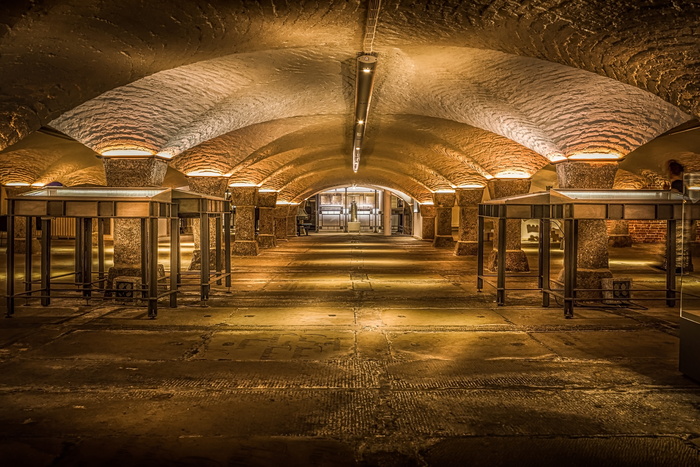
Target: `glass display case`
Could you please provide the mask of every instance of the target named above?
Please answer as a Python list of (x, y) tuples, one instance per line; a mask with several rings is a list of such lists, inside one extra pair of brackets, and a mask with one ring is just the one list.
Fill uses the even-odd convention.
[[(508, 221), (529, 219), (539, 222), (538, 267), (537, 272), (537, 288), (530, 288), (541, 291), (543, 306), (549, 306), (551, 297), (562, 301), (565, 318), (573, 317), (574, 306), (583, 301), (582, 297), (586, 295), (586, 301), (606, 301), (616, 290), (603, 288), (595, 289), (577, 287), (579, 225), (580, 221), (638, 220), (665, 221), (667, 230), (665, 250), (666, 264), (665, 288), (657, 291), (664, 293), (663, 297), (669, 306), (675, 306), (677, 299), (675, 271), (676, 267), (676, 255), (669, 252), (676, 252), (676, 236), (667, 233), (676, 232), (676, 225), (682, 221), (684, 198), (682, 194), (663, 190), (588, 190), (555, 189), (547, 191), (493, 200), (480, 204), (479, 209), (477, 272), (477, 287), (480, 291), (486, 284), (496, 287), (497, 304), (504, 305), (507, 293), (505, 255), (498, 255), (494, 274), (486, 274), (484, 265), (485, 241), (484, 227), (486, 219), (491, 219), (495, 226), (497, 242), (493, 247), (495, 251), (506, 251), (506, 226)], [(563, 272), (558, 280), (550, 278), (551, 262), (551, 234), (552, 222), (555, 218), (563, 224)], [(497, 280), (495, 284), (488, 282), (488, 278), (496, 276)]]
[(697, 228), (700, 217), (700, 173), (689, 173), (684, 175), (684, 185), (687, 196), (687, 202), (684, 206), (683, 232), (680, 236), (682, 248), (687, 253), (689, 260), (688, 267), (683, 270), (681, 275), (680, 320), (680, 346), (679, 365), (681, 372), (700, 383), (700, 273), (693, 265), (694, 259), (697, 265), (697, 258), (700, 254), (698, 239)]
[[(149, 318), (156, 318), (159, 298), (169, 297), (171, 306), (177, 306), (177, 294), (181, 284), (180, 263), (179, 218), (198, 217), (206, 228), (210, 218), (215, 219), (217, 236), (216, 245), (216, 270), (212, 276), (209, 268), (202, 268), (200, 287), (202, 301), (208, 298), (210, 284), (215, 281), (220, 284), (224, 276), (230, 288), (230, 240), (227, 238), (225, 253), (221, 256), (221, 219), (224, 218), (226, 232), (230, 232), (230, 211), (228, 203), (224, 199), (206, 196), (184, 190), (174, 190), (166, 188), (64, 187), (46, 187), (8, 199), (8, 238), (15, 239), (15, 220), (21, 217), (25, 223), (24, 291), (16, 290), (16, 268), (15, 241), (9, 240), (7, 254), (7, 313), (9, 317), (15, 312), (16, 300), (38, 298), (44, 306), (49, 305), (52, 298), (75, 297), (82, 297), (87, 301), (97, 298), (118, 298), (128, 293), (112, 283), (105, 270), (105, 254), (104, 235), (106, 223), (113, 219), (131, 219), (141, 226), (135, 240), (140, 250), (141, 263), (134, 281), (132, 294), (137, 294), (147, 303)], [(73, 271), (67, 274), (52, 275), (52, 225), (55, 219), (75, 219), (75, 234)], [(169, 222), (170, 238), (169, 247), (170, 267), (169, 286), (165, 292), (159, 292), (159, 282), (167, 279), (158, 263), (159, 220)], [(36, 224), (41, 233), (40, 280), (33, 280), (32, 261), (33, 226)], [(96, 234), (98, 271), (93, 272), (93, 230)], [(209, 236), (203, 236), (205, 263), (209, 264)]]

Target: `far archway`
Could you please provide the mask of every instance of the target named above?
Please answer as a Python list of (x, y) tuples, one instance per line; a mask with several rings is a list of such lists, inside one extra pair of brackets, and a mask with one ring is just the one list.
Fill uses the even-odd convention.
[(307, 217), (300, 221), (307, 229), (319, 232), (335, 232), (401, 234), (411, 235), (413, 231), (413, 216), (418, 203), (403, 192), (386, 187), (372, 185), (360, 186), (354, 185), (342, 185), (323, 189), (308, 197), (299, 214)]

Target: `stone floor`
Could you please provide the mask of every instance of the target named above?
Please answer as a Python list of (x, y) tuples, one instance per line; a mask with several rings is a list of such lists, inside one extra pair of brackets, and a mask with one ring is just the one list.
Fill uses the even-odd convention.
[[(560, 307), (541, 308), (536, 293), (516, 290), (509, 295), (509, 306), (496, 307), (492, 290), (475, 291), (475, 258), (457, 257), (412, 238), (338, 234), (302, 236), (253, 258), (236, 258), (233, 292), (218, 289), (206, 307), (187, 295), (178, 309), (161, 308), (157, 320), (147, 320), (145, 308), (63, 300), (46, 309), (34, 304), (19, 307), (14, 318), (0, 320), (0, 459), (3, 466), (48, 466), (89, 465), (120, 466), (342, 465), (519, 466), (700, 466), (700, 385), (679, 374), (677, 334), (678, 310), (653, 302), (576, 308), (575, 319), (565, 320)], [(651, 266), (649, 248), (636, 247), (612, 258), (611, 268), (652, 289), (664, 278)]]

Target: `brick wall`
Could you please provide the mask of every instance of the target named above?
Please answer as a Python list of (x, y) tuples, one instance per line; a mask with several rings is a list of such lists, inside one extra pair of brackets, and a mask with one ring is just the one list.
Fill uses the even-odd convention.
[(663, 243), (666, 239), (666, 221), (642, 220), (637, 220), (635, 221), (629, 221), (629, 230), (633, 243)]

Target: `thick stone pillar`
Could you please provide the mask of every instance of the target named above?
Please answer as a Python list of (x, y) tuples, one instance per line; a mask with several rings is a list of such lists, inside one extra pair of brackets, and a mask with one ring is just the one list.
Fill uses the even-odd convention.
[(271, 191), (258, 191), (258, 197), (259, 219), (259, 231), (257, 240), (260, 248), (272, 248), (276, 247), (275, 228), (275, 222), (274, 211), (276, 207), (277, 196), (277, 192)]
[(286, 225), (287, 229), (286, 233), (288, 238), (297, 236), (297, 216), (299, 205), (298, 203), (294, 204), (291, 204), (288, 206), (287, 219)]
[[(108, 186), (119, 187), (158, 187), (162, 186), (167, 168), (167, 161), (154, 157), (103, 157), (104, 168)], [(112, 280), (119, 276), (141, 276), (141, 219), (114, 219), (112, 235), (114, 247), (113, 260), (113, 266), (108, 273), (108, 287), (112, 287)], [(159, 275), (163, 274), (162, 265), (158, 265)]]
[(437, 212), (436, 207), (432, 204), (420, 204), (420, 207), (419, 207), (422, 219), (422, 226), (421, 239), (426, 240), (434, 240), (435, 236), (435, 220)]
[(254, 256), (258, 255), (258, 244), (255, 237), (255, 215), (258, 193), (258, 186), (233, 186), (231, 189), (231, 201), (236, 210), (235, 223), (235, 239), (233, 245), (233, 255), (238, 256)]
[[(220, 176), (207, 176), (187, 175), (189, 189), (193, 192), (211, 196), (223, 198), (225, 194), (228, 184), (228, 177)], [(199, 219), (193, 219), (192, 227), (193, 233), (194, 248), (190, 265), (189, 270), (201, 270), (201, 229)], [(209, 222), (210, 269), (216, 269), (216, 239), (215, 222)], [(223, 234), (229, 235), (230, 231)]]
[(289, 208), (289, 204), (277, 204), (273, 211), (274, 223), (275, 223), (274, 227), (275, 239), (276, 245), (280, 242), (284, 242), (288, 241), (287, 234), (287, 225)]
[[(506, 222), (506, 256), (505, 260), (506, 266), (506, 271), (519, 272), (525, 272), (529, 271), (529, 264), (525, 253), (521, 247), (521, 225), (522, 223), (520, 219), (511, 219)], [(529, 192), (531, 181), (528, 179), (494, 179), (489, 181), (488, 187), (491, 198), (493, 199), (525, 194)], [(491, 270), (497, 270), (498, 253), (496, 246), (498, 243), (498, 236), (503, 233), (496, 231), (494, 238), (494, 249), (489, 258), (488, 265)]]
[[(576, 287), (586, 289), (601, 289), (601, 279), (613, 277), (609, 267), (607, 226), (605, 220), (579, 220), (578, 225), (578, 245), (576, 280)], [(566, 161), (556, 165), (559, 188), (594, 189), (612, 189), (618, 166), (617, 162)], [(602, 293), (598, 292), (578, 293), (580, 298), (602, 298)], [(563, 279), (564, 270), (559, 277)], [(570, 248), (567, 244), (564, 248)]]
[(435, 192), (433, 196), (434, 205), (436, 209), (435, 226), (435, 237), (432, 245), (438, 248), (448, 248), (452, 249), (455, 245), (455, 241), (452, 234), (452, 209), (455, 203), (456, 196), (454, 192)]
[(382, 209), (383, 217), (383, 236), (391, 236), (392, 233), (391, 228), (391, 192), (388, 190), (383, 190), (383, 205)]
[(455, 255), (460, 256), (476, 256), (478, 248), (478, 234), (477, 230), (478, 226), (478, 205), (482, 200), (484, 191), (484, 187), (476, 188), (456, 188), (456, 203), (459, 207), (459, 227), (458, 240), (455, 249)]

